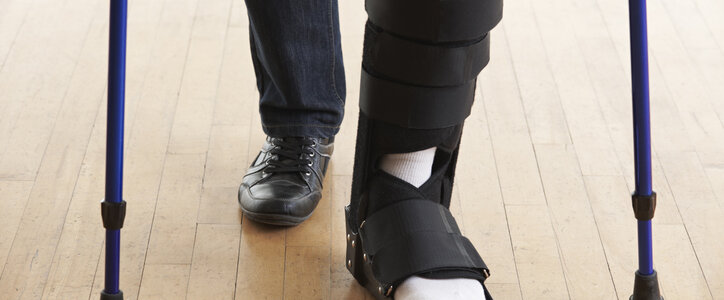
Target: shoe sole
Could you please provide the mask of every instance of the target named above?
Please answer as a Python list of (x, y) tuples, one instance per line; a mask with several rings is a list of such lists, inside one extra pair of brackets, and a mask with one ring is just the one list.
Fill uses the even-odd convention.
[(309, 215), (302, 217), (298, 217), (286, 215), (274, 214), (270, 214), (256, 213), (248, 211), (241, 207), (243, 214), (249, 219), (256, 222), (261, 223), (272, 225), (281, 226), (294, 226), (298, 225), (306, 220), (312, 216), (311, 212)]
[(281, 226), (294, 226), (298, 225), (306, 220), (311, 217), (311, 216), (314, 211), (313, 209), (308, 216), (298, 217), (289, 215), (279, 214), (259, 213), (246, 210), (241, 204), (242, 191), (240, 189), (237, 195), (237, 202), (244, 215), (249, 219), (256, 222), (261, 223), (272, 225)]

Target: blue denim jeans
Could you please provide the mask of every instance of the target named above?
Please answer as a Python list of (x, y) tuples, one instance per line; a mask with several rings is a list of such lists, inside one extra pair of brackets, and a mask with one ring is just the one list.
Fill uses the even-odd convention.
[(338, 131), (343, 118), (346, 91), (340, 37), (337, 0), (245, 0), (250, 22), (250, 39), (252, 57), (260, 96), (260, 112), (264, 133), (274, 137), (305, 136), (327, 138), (334, 136)]

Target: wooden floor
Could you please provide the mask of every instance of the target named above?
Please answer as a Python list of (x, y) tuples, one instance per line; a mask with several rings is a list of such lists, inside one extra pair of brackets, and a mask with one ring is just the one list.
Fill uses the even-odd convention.
[[(125, 199), (130, 203), (123, 233), (121, 288), (129, 299), (371, 299), (344, 268), (343, 206), (348, 202), (355, 133), (364, 13), (362, 0), (340, 0), (342, 37), (348, 77), (347, 113), (325, 183), (324, 197), (312, 218), (300, 226), (284, 229), (262, 226), (243, 219), (236, 203), (236, 188), (246, 167), (264, 140), (257, 111), (257, 94), (248, 46), (246, 11), (242, 0), (134, 0), (130, 5), (126, 131)], [(633, 189), (633, 172), (627, 1), (597, 0), (507, 0), (504, 21), (492, 33), (492, 61), (480, 77), (474, 112), (467, 122), (452, 209), (466, 235), (473, 241), (494, 273), (488, 285), (496, 299), (629, 299), (637, 266), (635, 221), (628, 196)], [(103, 284), (103, 239), (99, 202), (103, 198), (108, 1), (0, 0), (0, 299), (97, 299)], [(724, 2), (717, 0), (662, 0), (649, 3), (655, 191), (660, 195), (654, 226), (655, 263), (666, 299), (724, 299), (724, 35)]]

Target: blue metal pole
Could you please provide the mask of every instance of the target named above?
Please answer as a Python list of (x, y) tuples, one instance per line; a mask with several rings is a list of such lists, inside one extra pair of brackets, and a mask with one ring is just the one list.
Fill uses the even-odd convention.
[(652, 242), (652, 220), (656, 205), (656, 195), (652, 188), (652, 176), (650, 122), (649, 89), (646, 0), (629, 0), (629, 12), (631, 55), (632, 88), (634, 138), (635, 177), (636, 185), (632, 200), (635, 215), (638, 221), (638, 246), (639, 268), (635, 275), (634, 290), (630, 300), (662, 300), (660, 293), (657, 274), (653, 267)]
[[(110, 23), (108, 73), (108, 101), (107, 124), (105, 202), (109, 208), (107, 214), (104, 210), (104, 225), (106, 229), (106, 246), (105, 285), (101, 299), (122, 299), (122, 294), (119, 288), (120, 231), (125, 213), (125, 206), (122, 193), (123, 165), (124, 107), (125, 73), (127, 13), (127, 0), (110, 0)], [(124, 207), (119, 226), (119, 214), (121, 203)]]
[(652, 242), (652, 231), (651, 220), (647, 221), (637, 221), (638, 225), (638, 234), (639, 238), (638, 240), (639, 254), (638, 252), (639, 260), (639, 272), (643, 275), (648, 275), (653, 274)]
[[(646, 0), (629, 0), (629, 6), (631, 50), (632, 85), (633, 103), (634, 129), (635, 176), (636, 186), (635, 196), (652, 196), (651, 155), (649, 96), (649, 80), (648, 73)], [(653, 265), (651, 241), (651, 220), (644, 221), (638, 221), (639, 249), (639, 271), (644, 275), (653, 274)]]

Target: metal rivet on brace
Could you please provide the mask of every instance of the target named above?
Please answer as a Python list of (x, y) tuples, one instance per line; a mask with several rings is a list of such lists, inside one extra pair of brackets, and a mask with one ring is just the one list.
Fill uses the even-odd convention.
[(378, 291), (380, 295), (384, 295), (384, 288), (381, 286), (379, 286), (378, 289)]
[(351, 238), (351, 236), (352, 235), (348, 234), (346, 236), (347, 241), (350, 242)]
[(354, 248), (356, 244), (354, 239), (353, 241), (352, 239), (351, 244), (351, 246)]
[(351, 260), (348, 260), (347, 263), (347, 267), (350, 268), (351, 268), (351, 264), (352, 264)]
[(392, 291), (393, 287), (394, 286), (390, 285), (386, 293), (385, 292), (385, 296), (390, 296), (390, 295)]
[(366, 253), (363, 253), (363, 259), (366, 264), (368, 261), (368, 257)]
[(490, 277), (490, 274), (488, 270), (487, 269), (483, 269), (483, 273), (485, 278), (488, 279), (486, 278)]
[(366, 220), (363, 220), (360, 225), (359, 227), (360, 231), (365, 224)]

